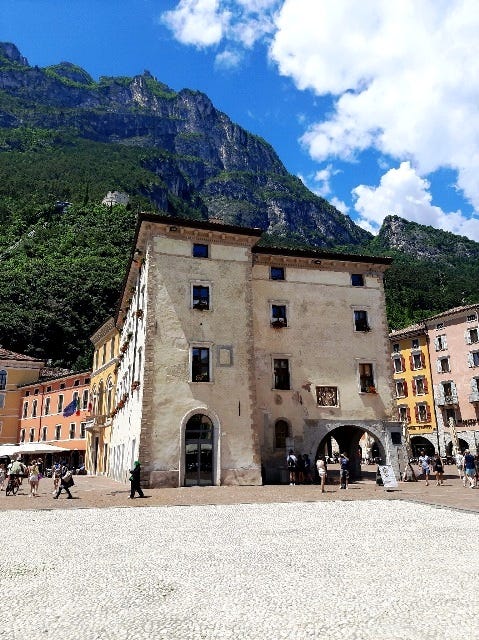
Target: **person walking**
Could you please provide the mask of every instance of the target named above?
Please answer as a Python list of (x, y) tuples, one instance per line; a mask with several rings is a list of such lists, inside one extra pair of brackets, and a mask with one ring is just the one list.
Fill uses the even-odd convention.
[(39, 477), (40, 471), (36, 460), (34, 458), (31, 462), (28, 468), (28, 478), (30, 486), (30, 492), (29, 497), (36, 497), (38, 494), (39, 481)]
[(62, 473), (61, 472), (61, 467), (60, 463), (55, 463), (52, 469), (53, 489), (53, 490), (54, 496), (58, 490)]
[(287, 465), (289, 472), (290, 485), (295, 485), (296, 483), (297, 458), (294, 453), (294, 451), (290, 448), (287, 458)]
[(325, 493), (325, 485), (327, 473), (326, 465), (325, 461), (323, 457), (322, 457), (317, 460), (316, 465), (321, 486), (321, 493)]
[(430, 485), (429, 484), (430, 468), (430, 460), (429, 456), (426, 455), (424, 450), (422, 450), (418, 460), (420, 467), (422, 473), (424, 474), (426, 483), (425, 481), (426, 486)]
[(56, 493), (53, 497), (57, 500), (63, 489), (67, 494), (67, 499), (72, 499), (73, 497), (70, 491), (70, 489), (74, 484), (73, 476), (72, 471), (68, 469), (68, 468), (65, 464), (61, 470), (61, 475), (59, 487)]
[(340, 489), (348, 489), (349, 469), (349, 460), (345, 453), (341, 453), (339, 458), (340, 472)]
[(476, 473), (475, 462), (474, 456), (472, 455), (468, 449), (464, 453), (464, 466), (465, 476), (469, 482), (469, 488), (475, 488), (475, 477)]
[(433, 466), (436, 478), (436, 486), (443, 485), (443, 481), (444, 469), (443, 463), (439, 453), (436, 453), (434, 459)]
[(457, 467), (460, 479), (463, 481), (464, 486), (465, 486), (466, 480), (464, 472), (464, 456), (461, 451), (457, 451), (455, 458), (456, 467)]
[(145, 497), (141, 488), (140, 483), (141, 470), (141, 466), (139, 461), (135, 461), (134, 468), (129, 472), (131, 473), (130, 480), (131, 486), (129, 499), (135, 499), (135, 493), (139, 493), (138, 494), (141, 499)]
[(0, 464), (0, 491), (2, 491), (4, 490), (4, 486), (6, 474), (6, 469), (4, 464)]

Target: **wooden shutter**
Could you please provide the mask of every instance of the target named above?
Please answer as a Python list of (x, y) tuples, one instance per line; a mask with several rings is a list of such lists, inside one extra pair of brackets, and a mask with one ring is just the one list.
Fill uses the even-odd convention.
[(411, 421), (411, 414), (410, 409), (411, 408), (407, 407), (406, 412), (407, 422), (410, 423)]
[(416, 395), (417, 390), (416, 387), (416, 383), (415, 379), (413, 379), (411, 385), (412, 383), (412, 389), (413, 395)]
[(414, 408), (416, 422), (420, 421), (419, 420), (419, 412), (417, 404)]
[(471, 330), (467, 329), (465, 331), (464, 337), (465, 335), (465, 340), (466, 344), (471, 344), (471, 338), (470, 331)]
[(421, 365), (423, 369), (425, 366), (425, 357), (423, 352), (421, 350)]
[(427, 378), (425, 378), (423, 379), (424, 391), (426, 393), (428, 393), (428, 383)]
[(409, 355), (409, 358), (410, 370), (414, 370), (414, 360), (412, 355)]
[(428, 423), (431, 419), (431, 413), (430, 408), (428, 404), (426, 404), (426, 421), (428, 421)]
[(403, 356), (401, 354), (401, 370), (404, 371), (405, 371), (406, 367), (405, 366), (405, 360)]

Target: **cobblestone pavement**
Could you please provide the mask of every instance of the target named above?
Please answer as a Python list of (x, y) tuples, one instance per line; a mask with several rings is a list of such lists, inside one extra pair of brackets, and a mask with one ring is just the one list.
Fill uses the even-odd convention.
[(326, 494), (320, 494), (318, 486), (223, 487), (146, 490), (147, 499), (128, 500), (128, 487), (105, 478), (84, 476), (75, 478), (74, 500), (52, 500), (50, 480), (42, 480), (40, 498), (0, 495), (0, 524), (5, 537), (0, 556), (0, 638), (11, 640), (49, 637), (88, 640), (131, 640), (153, 638), (163, 640), (223, 639), (227, 640), (304, 639), (334, 637), (343, 640), (455, 640), (479, 637), (479, 602), (474, 590), (474, 577), (479, 570), (478, 515), (479, 490), (465, 489), (456, 478), (447, 479), (444, 487), (424, 486), (424, 482), (400, 484), (398, 491), (387, 492), (368, 481), (353, 484), (346, 492), (331, 484)]

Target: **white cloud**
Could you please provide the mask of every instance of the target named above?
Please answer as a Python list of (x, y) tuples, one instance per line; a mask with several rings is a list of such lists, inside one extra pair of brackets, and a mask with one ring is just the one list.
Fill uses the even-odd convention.
[(250, 48), (259, 40), (273, 31), (274, 26), (273, 19), (274, 11), (281, 5), (281, 0), (180, 0), (177, 8), (163, 13), (161, 19), (172, 32), (175, 38), (182, 43), (200, 47), (216, 45), (225, 40), (240, 44), (246, 48)]
[(426, 175), (441, 167), (450, 167), (458, 171), (458, 185), (475, 208), (479, 210), (479, 111), (477, 107), (479, 100), (479, 13), (475, 0), (404, 0), (393, 2), (381, 0), (333, 0), (286, 0), (276, 19), (276, 33), (270, 49), (270, 56), (276, 63), (281, 74), (291, 77), (300, 89), (310, 89), (319, 95), (331, 94), (337, 97), (333, 112), (309, 128), (302, 139), (314, 160), (323, 161), (336, 157), (346, 160), (354, 160), (362, 150), (373, 148), (398, 160), (412, 160), (420, 175)]
[(162, 20), (172, 31), (175, 38), (184, 44), (191, 44), (200, 48), (219, 43), (230, 18), (230, 13), (226, 10), (220, 10), (220, 0), (181, 0), (177, 8), (162, 14)]
[(465, 235), (479, 242), (479, 219), (475, 218), (467, 219), (461, 211), (445, 212), (439, 207), (432, 204), (432, 197), (429, 191), (430, 183), (416, 173), (410, 162), (402, 162), (397, 169), (391, 169), (381, 177), (379, 186), (375, 187), (360, 185), (353, 190), (354, 207), (359, 216), (358, 225), (376, 234), (386, 215), (397, 215), (406, 219), (452, 232), (459, 235)]
[(215, 67), (225, 69), (227, 70), (235, 68), (239, 66), (242, 60), (242, 54), (236, 51), (226, 50), (216, 55), (215, 60)]

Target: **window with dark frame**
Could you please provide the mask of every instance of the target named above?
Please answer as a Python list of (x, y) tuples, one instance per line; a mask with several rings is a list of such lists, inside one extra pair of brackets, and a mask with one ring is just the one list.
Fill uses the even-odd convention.
[(61, 425), (56, 425), (55, 428), (55, 440), (60, 440), (61, 434)]
[(376, 391), (374, 380), (373, 371), (373, 365), (370, 363), (359, 363), (359, 368), (360, 388), (361, 392), (366, 393), (375, 393)]
[(46, 441), (47, 437), (47, 427), (45, 426), (43, 427), (42, 428), (42, 441)]
[(210, 290), (209, 286), (201, 285), (193, 285), (192, 298), (192, 308), (200, 310), (209, 310), (210, 306)]
[(393, 353), (400, 353), (400, 347), (399, 343), (394, 343), (393, 346)]
[(287, 327), (287, 322), (286, 305), (280, 304), (271, 304), (271, 323), (273, 327)]
[(35, 428), (30, 428), (29, 433), (29, 441), (30, 443), (34, 442), (35, 432)]
[(396, 358), (393, 358), (394, 370), (397, 373), (402, 372), (404, 371), (403, 362), (402, 358), (398, 357), (394, 357)]
[(419, 347), (419, 339), (413, 339), (412, 342), (412, 349), (418, 349)]
[(423, 364), (421, 352), (417, 354), (412, 354), (412, 359), (413, 369), (419, 369), (423, 368)]
[(202, 347), (192, 347), (192, 382), (210, 382), (210, 349)]
[(50, 411), (50, 404), (51, 400), (48, 396), (45, 400), (44, 413), (44, 415), (49, 415)]
[(288, 423), (284, 420), (277, 420), (275, 424), (275, 449), (286, 449), (286, 440), (289, 436), (289, 427)]
[(284, 267), (270, 267), (270, 279), (273, 280), (285, 280), (285, 272)]
[(7, 371), (5, 370), (0, 370), (0, 390), (4, 390), (6, 387), (7, 375)]
[(23, 443), (25, 440), (25, 429), (21, 429), (20, 434), (20, 443)]
[(363, 310), (355, 310), (354, 315), (355, 331), (366, 332), (370, 330), (368, 322), (367, 312)]
[(192, 252), (192, 256), (196, 258), (208, 258), (209, 256), (209, 244), (195, 243), (193, 245)]
[(289, 360), (285, 358), (279, 358), (274, 360), (273, 366), (274, 368), (274, 388), (280, 390), (290, 390), (290, 381)]
[(360, 286), (364, 286), (364, 279), (363, 274), (351, 274), (351, 285), (354, 286), (358, 287)]
[(27, 417), (28, 411), (28, 401), (23, 403), (23, 412), (22, 417), (25, 418)]

